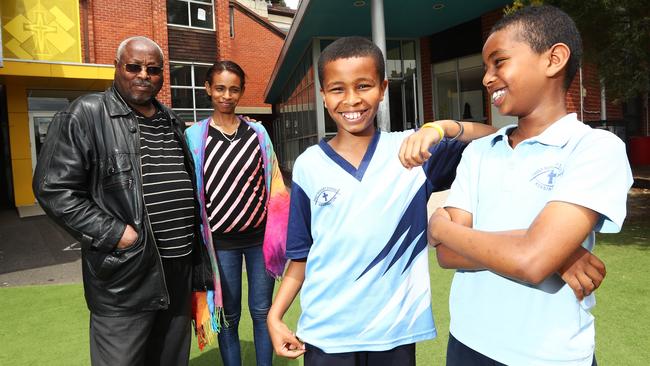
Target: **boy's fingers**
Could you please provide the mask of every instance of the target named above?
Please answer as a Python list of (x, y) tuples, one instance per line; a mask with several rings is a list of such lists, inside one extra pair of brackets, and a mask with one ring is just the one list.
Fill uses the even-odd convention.
[(573, 290), (574, 294), (579, 301), (583, 299), (584, 296), (583, 289), (580, 283), (576, 277), (572, 276), (569, 278), (564, 278), (565, 281), (569, 287)]
[(282, 356), (292, 358), (296, 358), (305, 353), (305, 345), (301, 342), (292, 334), (292, 335), (286, 338), (281, 350)]
[(413, 139), (409, 147), (410, 147), (409, 151), (407, 153), (407, 159), (411, 166), (414, 166), (419, 165), (418, 158), (420, 150), (421, 143), (420, 139)]
[(289, 350), (285, 348), (277, 355), (287, 358), (294, 359), (304, 354), (306, 351), (301, 349), (297, 350)]
[(589, 276), (588, 277), (586, 273), (578, 273), (576, 276), (580, 282), (580, 286), (582, 286), (582, 289), (585, 296), (587, 296), (593, 292), (596, 288), (596, 286)]
[(289, 358), (295, 358), (301, 355), (301, 350), (291, 350), (285, 345), (278, 350), (276, 350), (276, 354), (279, 356)]
[(596, 255), (590, 254), (589, 262), (594, 268), (598, 270), (603, 277), (606, 275), (606, 267), (604, 262), (600, 260)]
[(431, 154), (428, 149), (424, 145), (422, 150), (421, 150), (419, 155), (421, 160), (420, 164), (422, 164), (428, 160), (430, 158)]
[(588, 276), (590, 280), (594, 285), (595, 286), (594, 290), (598, 288), (602, 282), (604, 278), (604, 276), (599, 270), (594, 267), (588, 267), (585, 271), (586, 276)]

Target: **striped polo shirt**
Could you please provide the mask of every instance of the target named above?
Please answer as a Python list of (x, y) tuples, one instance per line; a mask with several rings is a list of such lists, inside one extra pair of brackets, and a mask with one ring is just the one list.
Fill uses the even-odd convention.
[(151, 117), (144, 117), (136, 113), (140, 130), (141, 158), (144, 196), (144, 200), (153, 231), (154, 236), (162, 258), (173, 258), (185, 256), (191, 254), (194, 229), (194, 213), (195, 207), (192, 184), (187, 170), (181, 145), (171, 128), (171, 123), (167, 115), (159, 110)]
[(204, 168), (206, 203), (206, 208), (216, 249), (238, 249), (262, 244), (264, 235), (266, 215), (266, 190), (262, 157), (259, 142), (255, 133), (246, 123), (241, 123), (234, 135), (226, 135), (210, 125), (206, 146)]

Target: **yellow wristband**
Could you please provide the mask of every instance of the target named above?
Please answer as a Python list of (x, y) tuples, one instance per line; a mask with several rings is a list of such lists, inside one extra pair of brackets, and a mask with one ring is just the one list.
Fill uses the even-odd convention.
[(428, 122), (421, 126), (422, 130), (424, 128), (434, 128), (440, 135), (440, 141), (444, 138), (445, 134), (445, 133), (442, 127), (434, 122)]

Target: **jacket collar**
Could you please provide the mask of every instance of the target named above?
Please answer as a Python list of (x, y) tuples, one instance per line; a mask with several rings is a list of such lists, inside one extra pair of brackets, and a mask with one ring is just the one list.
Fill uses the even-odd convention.
[[(125, 116), (131, 114), (134, 110), (126, 103), (113, 84), (110, 88), (107, 89), (105, 94), (106, 104), (110, 117)], [(154, 98), (152, 102), (159, 110), (167, 111), (163, 106), (158, 100)]]

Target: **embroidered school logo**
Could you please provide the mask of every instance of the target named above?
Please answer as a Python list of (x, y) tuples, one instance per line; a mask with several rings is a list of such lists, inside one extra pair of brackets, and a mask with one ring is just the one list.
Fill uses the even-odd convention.
[(319, 190), (317, 194), (314, 198), (314, 204), (320, 206), (324, 206), (329, 205), (335, 200), (339, 193), (339, 189), (329, 187), (325, 187)]
[(531, 179), (538, 188), (548, 191), (552, 190), (556, 183), (557, 179), (563, 175), (563, 167), (559, 164), (555, 164), (557, 165), (549, 166), (536, 170)]

